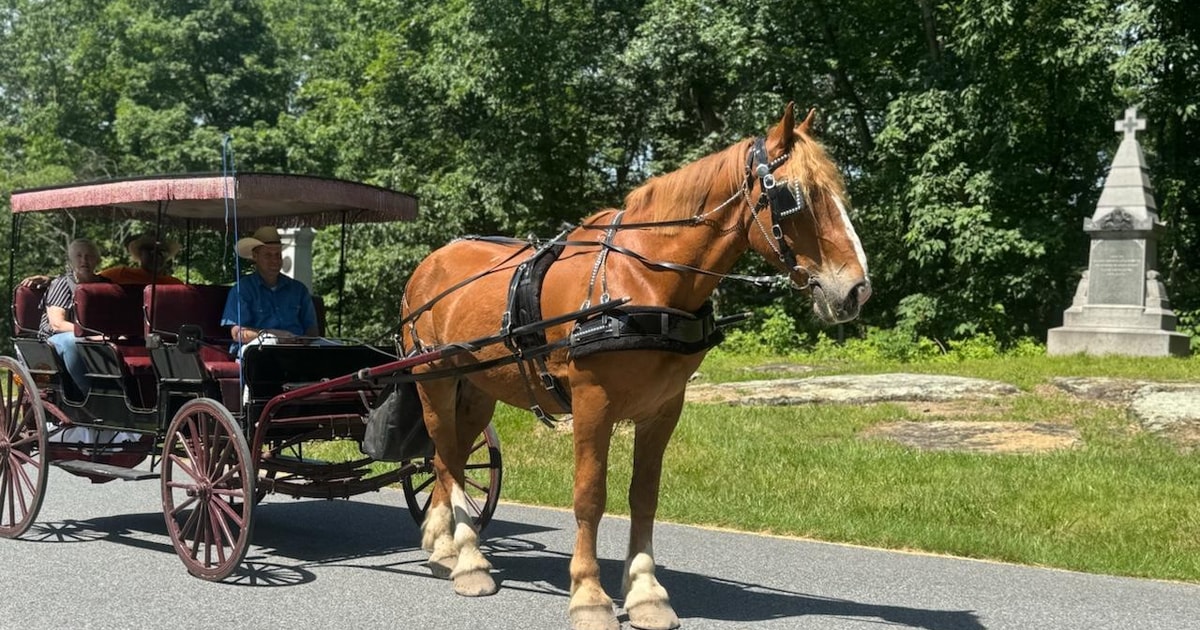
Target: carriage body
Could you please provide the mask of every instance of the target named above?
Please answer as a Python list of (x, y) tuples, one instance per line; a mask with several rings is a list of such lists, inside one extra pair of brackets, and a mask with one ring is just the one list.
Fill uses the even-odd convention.
[[(342, 338), (334, 345), (297, 344), (248, 346), (240, 360), (230, 353), (229, 331), (218, 324), (231, 286), (180, 284), (127, 285), (92, 283), (79, 285), (75, 293), (77, 346), (86, 365), (91, 391), (80, 393), (54, 349), (37, 334), (42, 295), (21, 285), (12, 292), (13, 357), (0, 357), (0, 393), (5, 399), (4, 431), (0, 432), (0, 458), (10, 459), (0, 482), (11, 494), (0, 511), (0, 537), (18, 537), (34, 523), (44, 495), (49, 465), (98, 482), (159, 479), (165, 518), (175, 549), (190, 572), (205, 579), (221, 580), (239, 567), (252, 532), (254, 506), (269, 493), (311, 498), (346, 498), (401, 482), (413, 518), (420, 524), (427, 504), (433, 451), (419, 413), (407, 416), (410, 440), (394, 466), (373, 466), (374, 458), (362, 453), (330, 462), (309, 457), (304, 450), (314, 443), (341, 440), (362, 444), (367, 419), (386, 394), (406, 380), (413, 361), (400, 359), (394, 349)], [(402, 193), (346, 181), (287, 175), (241, 174), (234, 176), (178, 176), (92, 183), (15, 192), (12, 197), (14, 224), (30, 212), (70, 209), (153, 220), (160, 226), (184, 222), (189, 229), (222, 226), (232, 203), (240, 227), (267, 225), (319, 227), (339, 223), (407, 220), (416, 214), (416, 200)], [(497, 503), (501, 473), (498, 440), (490, 428), (476, 449), (482, 478), (477, 518), (485, 525)], [(324, 307), (315, 295), (320, 335), (325, 335)], [(14, 252), (20, 230), (14, 225)]]

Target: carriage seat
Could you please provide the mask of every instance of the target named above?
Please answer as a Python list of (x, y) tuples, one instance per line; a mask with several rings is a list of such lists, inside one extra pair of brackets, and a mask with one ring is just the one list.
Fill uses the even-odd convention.
[[(142, 293), (143, 285), (124, 285), (105, 283), (86, 283), (78, 286), (75, 292), (75, 333), (77, 337), (102, 337), (101, 342), (109, 346), (132, 373), (147, 373), (151, 371), (149, 355), (144, 342), (143, 334)], [(93, 345), (92, 341), (80, 341), (87, 345)]]
[(315, 312), (318, 331), (318, 336), (325, 336), (327, 328), (326, 325), (326, 308), (323, 300), (320, 296), (314, 295), (312, 297)]
[(30, 338), (38, 338), (42, 312), (42, 303), (47, 287), (43, 285), (37, 288), (22, 286), (17, 286), (14, 292), (13, 303), (13, 333), (15, 337)]
[(143, 301), (148, 318), (146, 332), (164, 335), (173, 340), (177, 338), (183, 325), (192, 325), (200, 327), (200, 360), (209, 374), (216, 379), (240, 379), (240, 367), (227, 350), (232, 342), (228, 330), (219, 324), (230, 287), (218, 285), (159, 285), (153, 288), (148, 286), (144, 290)]

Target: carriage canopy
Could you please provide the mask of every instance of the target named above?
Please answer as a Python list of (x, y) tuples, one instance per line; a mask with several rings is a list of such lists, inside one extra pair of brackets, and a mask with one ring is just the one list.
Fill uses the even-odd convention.
[(161, 211), (167, 221), (219, 227), (233, 221), (235, 211), (240, 228), (274, 225), (281, 227), (321, 227), (346, 223), (392, 222), (415, 219), (418, 203), (415, 196), (371, 185), (330, 178), (302, 175), (247, 172), (234, 175), (210, 174), (164, 175), (69, 184), (16, 191), (11, 196), (12, 213), (44, 212), (68, 210), (95, 211), (97, 215), (130, 218), (152, 219)]

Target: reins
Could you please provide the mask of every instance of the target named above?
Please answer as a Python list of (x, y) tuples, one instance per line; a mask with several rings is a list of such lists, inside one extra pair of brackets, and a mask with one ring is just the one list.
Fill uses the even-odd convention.
[[(724, 280), (729, 279), (758, 286), (771, 287), (792, 283), (786, 276), (774, 275), (758, 276), (718, 272), (686, 264), (652, 259), (634, 250), (613, 243), (613, 237), (618, 231), (677, 226), (689, 227), (702, 224), (740, 199), (750, 208), (751, 218), (785, 268), (802, 271), (809, 277), (809, 287), (816, 282), (810, 272), (795, 262), (795, 255), (783, 235), (782, 220), (804, 209), (804, 198), (776, 180), (773, 173), (790, 158), (790, 153), (785, 153), (773, 160), (768, 159), (764, 138), (756, 137), (746, 158), (745, 178), (734, 193), (726, 200), (709, 210), (686, 218), (626, 223), (621, 220), (625, 211), (619, 211), (610, 223), (583, 223), (568, 227), (552, 240), (536, 242), (539, 247), (557, 246), (572, 247), (599, 247), (601, 251), (592, 273), (592, 283), (597, 271), (601, 269), (609, 251), (634, 259), (649, 268), (686, 273), (693, 273)], [(459, 240), (476, 240), (501, 244), (520, 245), (513, 253), (490, 268), (457, 282), (405, 316), (386, 336), (396, 334), (406, 325), (413, 322), (445, 297), (483, 277), (502, 270), (521, 253), (535, 246), (536, 241), (500, 236), (465, 236)], [(574, 229), (605, 230), (604, 240), (589, 241), (566, 240), (561, 237)], [(770, 234), (758, 219), (759, 212), (770, 207), (772, 224)], [(751, 203), (750, 191), (755, 178), (760, 183), (759, 199)], [(793, 206), (784, 209), (788, 197), (792, 197)], [(585, 300), (584, 309), (591, 302)]]
[[(769, 161), (763, 137), (756, 137), (747, 156), (744, 180), (732, 196), (710, 210), (687, 218), (645, 222), (621, 223), (619, 214), (615, 220), (607, 224), (589, 223), (581, 224), (579, 228), (593, 230), (606, 230), (607, 234), (603, 242), (564, 242), (569, 246), (597, 246), (629, 256), (649, 267), (676, 271), (698, 273), (707, 276), (746, 282), (758, 286), (774, 286), (781, 283), (779, 276), (751, 276), (739, 274), (724, 274), (687, 265), (649, 259), (639, 253), (613, 244), (612, 236), (616, 231), (673, 226), (696, 226), (704, 223), (713, 215), (722, 211), (741, 198), (750, 209), (751, 218), (784, 267), (805, 272), (809, 288), (816, 282), (811, 272), (795, 262), (796, 258), (791, 246), (785, 240), (782, 225), (784, 219), (806, 208), (804, 196), (775, 179), (774, 172), (790, 158), (790, 153), (783, 153), (774, 160)], [(772, 225), (769, 234), (757, 216), (765, 208), (770, 208)], [(754, 203), (750, 198), (751, 184), (757, 178), (760, 185), (760, 195)], [(785, 207), (790, 196), (791, 206)]]

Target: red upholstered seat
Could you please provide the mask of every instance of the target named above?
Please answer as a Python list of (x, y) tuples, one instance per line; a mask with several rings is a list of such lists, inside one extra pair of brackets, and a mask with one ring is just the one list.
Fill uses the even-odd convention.
[(141, 339), (144, 329), (142, 303), (142, 285), (122, 285), (107, 283), (88, 283), (78, 285), (75, 294), (75, 320), (77, 336), (88, 336), (101, 334), (110, 339), (124, 337), (129, 341)]
[(182, 325), (195, 325), (200, 327), (202, 338), (209, 341), (224, 340), (229, 343), (229, 332), (219, 324), (222, 315), (227, 295), (231, 287), (215, 285), (159, 285), (144, 287), (142, 302), (148, 315), (148, 332), (177, 334)]
[(219, 324), (230, 287), (215, 285), (159, 285), (155, 287), (146, 286), (143, 293), (145, 308), (149, 318), (146, 331), (164, 334), (169, 338), (178, 334), (183, 325), (194, 325), (200, 327), (202, 345), (200, 349), (200, 360), (211, 376), (218, 379), (238, 379), (240, 375), (240, 366), (226, 350), (231, 342), (228, 330)]
[(157, 396), (155, 374), (143, 335), (142, 286), (104, 283), (86, 283), (78, 286), (75, 292), (75, 332), (78, 337), (77, 346), (86, 364), (93, 391), (115, 387), (134, 407), (154, 407)]
[(42, 310), (42, 301), (46, 290), (45, 286), (37, 288), (18, 286), (14, 292), (13, 307), (13, 313), (14, 335), (20, 337), (32, 337), (37, 336), (40, 325)]

